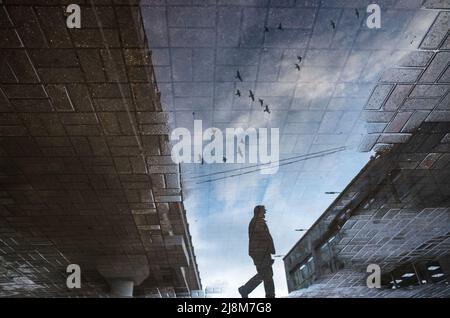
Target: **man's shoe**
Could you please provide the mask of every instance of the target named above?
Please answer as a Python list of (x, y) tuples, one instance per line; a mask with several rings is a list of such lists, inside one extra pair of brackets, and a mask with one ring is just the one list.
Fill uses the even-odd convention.
[(242, 286), (238, 288), (238, 292), (239, 292), (242, 298), (248, 298), (248, 293), (245, 292), (245, 290), (244, 286)]

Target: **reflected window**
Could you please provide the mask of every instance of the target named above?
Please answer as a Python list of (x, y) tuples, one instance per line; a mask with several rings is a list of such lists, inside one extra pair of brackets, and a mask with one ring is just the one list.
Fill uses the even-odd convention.
[(314, 259), (313, 257), (309, 257), (305, 262), (297, 266), (295, 270), (294, 271), (293, 275), (295, 287), (297, 289), (306, 288), (311, 285), (314, 279), (315, 269), (314, 263)]

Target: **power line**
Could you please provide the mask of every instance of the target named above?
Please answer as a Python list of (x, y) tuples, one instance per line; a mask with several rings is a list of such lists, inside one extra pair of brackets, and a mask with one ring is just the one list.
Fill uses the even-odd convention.
[[(196, 184), (200, 184), (205, 183), (217, 181), (229, 178), (231, 178), (248, 174), (260, 171), (260, 170), (269, 169), (273, 167), (263, 167), (261, 168), (244, 172), (223, 177), (196, 182)], [(298, 159), (293, 161), (281, 164), (278, 166), (283, 166), (303, 161), (310, 159), (322, 157), (326, 155), (328, 155), (342, 151), (346, 149), (346, 147), (340, 147), (344, 149), (342, 149), (333, 151), (332, 152), (324, 153), (316, 155), (311, 155), (310, 157)]]
[[(268, 163), (258, 164), (245, 167), (230, 169), (218, 172), (211, 173), (198, 176), (193, 176), (189, 178), (185, 179), (186, 181), (193, 180), (201, 178), (210, 176), (223, 174), (236, 171), (239, 171), (252, 168), (259, 167), (272, 164), (272, 161)], [(333, 148), (313, 153), (295, 156), (275, 161), (273, 163), (282, 162), (294, 159), (307, 157), (310, 156), (321, 154), (326, 154), (331, 153), (329, 154), (336, 152), (336, 150), (341, 151), (346, 149), (348, 148), (344, 146), (340, 146), (342, 147)]]

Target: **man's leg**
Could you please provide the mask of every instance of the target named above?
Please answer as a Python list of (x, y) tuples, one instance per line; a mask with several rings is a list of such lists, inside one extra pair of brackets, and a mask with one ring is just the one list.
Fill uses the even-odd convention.
[(259, 286), (259, 285), (262, 281), (262, 280), (259, 274), (256, 274), (244, 285), (239, 288), (239, 292), (243, 298), (247, 298), (250, 293)]
[(275, 291), (273, 278), (272, 261), (271, 259), (270, 262), (264, 262), (266, 263), (260, 265), (258, 269), (258, 273), (263, 281), (266, 295), (266, 298), (274, 298), (275, 296)]

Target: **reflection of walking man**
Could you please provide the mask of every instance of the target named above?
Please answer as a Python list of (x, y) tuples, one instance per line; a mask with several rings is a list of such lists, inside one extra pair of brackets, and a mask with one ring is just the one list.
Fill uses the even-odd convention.
[(249, 255), (253, 260), (257, 270), (257, 274), (253, 277), (244, 285), (239, 288), (239, 292), (243, 298), (247, 298), (250, 293), (263, 281), (266, 295), (266, 298), (274, 298), (275, 296), (272, 265), (274, 261), (272, 259), (271, 254), (275, 254), (275, 250), (272, 238), (266, 223), (265, 218), (266, 209), (263, 205), (259, 205), (254, 208), (254, 216), (249, 225)]

